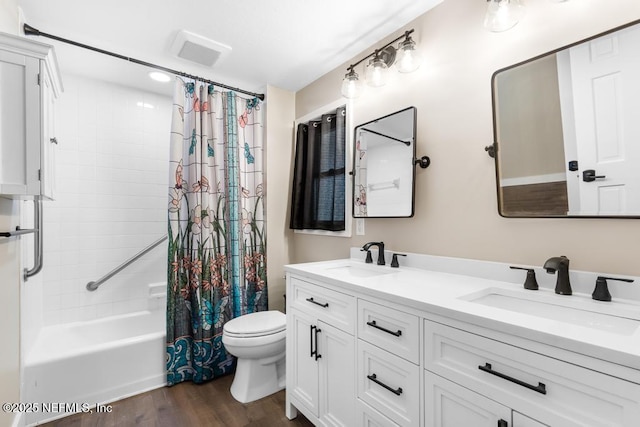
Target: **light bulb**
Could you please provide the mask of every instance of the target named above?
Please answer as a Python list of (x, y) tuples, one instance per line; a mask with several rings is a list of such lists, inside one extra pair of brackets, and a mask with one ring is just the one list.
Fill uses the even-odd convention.
[(416, 44), (409, 36), (404, 41), (400, 43), (398, 50), (396, 63), (398, 71), (404, 73), (412, 72), (418, 69), (422, 62), (422, 56), (415, 50)]
[(505, 31), (513, 27), (517, 24), (524, 13), (524, 7), (520, 0), (488, 0), (488, 5), (484, 23), (485, 28), (493, 32), (500, 32)]
[(358, 74), (352, 69), (350, 69), (349, 73), (346, 74), (344, 78), (342, 83), (341, 92), (343, 96), (349, 99), (358, 97), (361, 93), (362, 89), (362, 83), (359, 79)]
[(379, 57), (373, 57), (366, 68), (365, 74), (366, 80), (368, 85), (375, 87), (382, 86), (386, 84), (388, 75), (388, 68), (386, 63)]

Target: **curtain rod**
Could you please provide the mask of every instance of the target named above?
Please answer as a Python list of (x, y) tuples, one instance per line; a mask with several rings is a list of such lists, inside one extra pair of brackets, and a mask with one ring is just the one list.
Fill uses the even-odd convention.
[(234, 91), (256, 97), (261, 100), (265, 100), (265, 95), (240, 89), (216, 82), (197, 76), (189, 74), (154, 64), (101, 49), (60, 37), (39, 31), (39, 30), (25, 23), (23, 27), (25, 35), (29, 36), (34, 35), (41, 36), (76, 46), (93, 51), (141, 65), (170, 73), (179, 76), (200, 81)]

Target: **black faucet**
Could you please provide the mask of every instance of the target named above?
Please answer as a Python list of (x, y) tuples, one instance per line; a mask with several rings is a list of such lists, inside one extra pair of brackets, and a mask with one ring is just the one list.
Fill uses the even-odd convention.
[(365, 244), (362, 248), (363, 251), (367, 251), (369, 250), (371, 246), (377, 246), (378, 248), (378, 256), (377, 265), (385, 265), (384, 247), (384, 243), (382, 242), (370, 242)]
[(572, 290), (569, 278), (569, 259), (565, 256), (558, 257), (552, 257), (546, 261), (543, 267), (549, 274), (553, 274), (557, 272), (557, 279), (555, 289), (555, 294), (566, 295), (572, 295)]

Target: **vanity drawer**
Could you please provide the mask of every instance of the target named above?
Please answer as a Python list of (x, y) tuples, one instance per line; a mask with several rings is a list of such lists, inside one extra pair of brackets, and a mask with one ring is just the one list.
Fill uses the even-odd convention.
[(292, 297), (291, 304), (292, 306), (325, 322), (353, 335), (355, 331), (356, 303), (356, 298), (352, 296), (348, 295), (292, 277), (291, 284), (288, 294)]
[(358, 340), (358, 362), (357, 373), (358, 395), (360, 399), (385, 415), (392, 421), (401, 426), (419, 426), (420, 391), (419, 387), (420, 367), (361, 340)]
[(605, 427), (637, 425), (640, 414), (640, 385), (588, 369), (441, 324), (425, 320), (425, 368), (441, 376), (523, 413), (541, 414), (539, 421), (550, 426), (600, 426)]
[(356, 399), (357, 405), (356, 403), (357, 419), (356, 426), (367, 427), (398, 427), (398, 425), (382, 414), (365, 403), (361, 399)]
[(419, 364), (419, 341), (420, 337), (419, 326), (419, 317), (364, 300), (358, 299), (358, 338), (362, 339), (416, 364)]

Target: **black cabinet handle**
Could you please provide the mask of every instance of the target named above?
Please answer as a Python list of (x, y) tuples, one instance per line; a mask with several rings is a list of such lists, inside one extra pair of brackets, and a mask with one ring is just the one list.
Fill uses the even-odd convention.
[(508, 422), (502, 419), (499, 419), (497, 423), (497, 427), (508, 427)]
[(315, 328), (315, 358), (316, 362), (319, 358), (323, 357), (318, 353), (318, 335), (321, 331), (322, 330), (316, 327)]
[(312, 325), (310, 327), (310, 357), (315, 357), (315, 361), (322, 357), (318, 352), (318, 335), (321, 331), (322, 330), (316, 327), (318, 326)]
[(394, 389), (389, 386), (378, 380), (376, 374), (375, 373), (367, 376), (368, 379), (379, 385), (398, 396), (402, 394), (403, 390), (400, 387), (396, 389)]
[(52, 143), (58, 145), (58, 142), (56, 137), (52, 137), (54, 138), (50, 138), (50, 143)]
[(402, 334), (401, 330), (398, 330), (395, 332), (385, 328), (378, 325), (377, 324), (375, 320), (365, 323), (370, 326), (390, 334), (395, 336), (398, 337)]
[(316, 301), (315, 301), (313, 297), (309, 297), (311, 298), (307, 298), (306, 301), (307, 301), (320, 306), (324, 308), (326, 308), (330, 305), (327, 303), (320, 303)]
[(532, 385), (527, 383), (499, 372), (492, 369), (492, 365), (486, 362), (484, 366), (481, 365), (477, 367), (483, 371), (499, 377), (527, 388), (542, 394), (546, 394), (546, 384), (539, 382), (537, 386)]
[(310, 325), (310, 357), (313, 357), (315, 353), (314, 352), (314, 347), (313, 343), (314, 337), (314, 331), (316, 327), (315, 325)]

